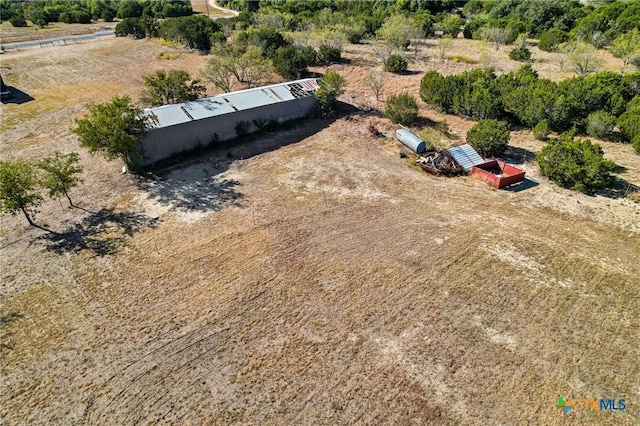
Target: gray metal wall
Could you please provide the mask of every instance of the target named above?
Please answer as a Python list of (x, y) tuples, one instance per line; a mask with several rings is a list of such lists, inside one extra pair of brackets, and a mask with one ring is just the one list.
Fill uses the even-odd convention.
[(193, 121), (173, 126), (154, 129), (150, 129), (145, 137), (141, 141), (146, 157), (140, 164), (142, 167), (170, 157), (181, 152), (193, 150), (199, 147), (207, 146), (218, 141), (225, 141), (237, 137), (236, 126), (241, 122), (249, 123), (246, 130), (250, 133), (258, 130), (252, 121), (259, 120), (283, 122), (308, 116), (313, 110), (317, 102), (315, 95), (263, 106), (255, 108)]

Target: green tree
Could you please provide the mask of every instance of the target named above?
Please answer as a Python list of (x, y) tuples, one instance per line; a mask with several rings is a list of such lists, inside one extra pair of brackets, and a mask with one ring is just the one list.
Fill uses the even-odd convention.
[(31, 216), (37, 212), (37, 207), (41, 204), (43, 200), (41, 195), (37, 191), (37, 177), (31, 165), (23, 162), (16, 162), (0, 161), (0, 212), (15, 215), (18, 211), (22, 211), (30, 225), (35, 226)]
[(571, 45), (567, 58), (569, 65), (572, 67), (573, 71), (580, 75), (587, 75), (596, 72), (603, 66), (603, 62), (600, 58), (596, 56), (596, 49), (592, 46), (583, 42), (577, 42)]
[(137, 170), (137, 161), (144, 159), (144, 153), (139, 143), (141, 137), (145, 135), (151, 120), (141, 109), (134, 106), (128, 96), (115, 97), (109, 102), (101, 104), (88, 104), (89, 113), (84, 117), (76, 120), (76, 126), (70, 130), (79, 137), (80, 146), (86, 148), (91, 154), (98, 153), (104, 155), (109, 161), (120, 157), (130, 170)]
[(386, 20), (380, 29), (376, 33), (377, 37), (390, 47), (399, 50), (406, 50), (414, 39), (416, 40), (422, 37), (422, 28), (412, 20), (403, 15), (393, 15)]
[(538, 45), (539, 49), (544, 51), (551, 52), (556, 51), (558, 46), (563, 43), (569, 40), (569, 35), (565, 32), (561, 30), (556, 28), (552, 28), (552, 29), (545, 31), (540, 37)]
[(146, 89), (146, 93), (141, 100), (151, 106), (157, 106), (180, 103), (197, 99), (206, 92), (206, 88), (200, 84), (200, 80), (192, 80), (188, 73), (182, 70), (170, 70), (168, 73), (163, 70), (159, 70), (154, 73), (143, 77), (144, 82)]
[(345, 80), (338, 72), (328, 71), (318, 82), (320, 88), (316, 91), (315, 95), (319, 102), (321, 111), (324, 115), (328, 115), (334, 110), (337, 97), (341, 95), (344, 91), (343, 88)]
[[(618, 117), (617, 124), (621, 132), (626, 139), (630, 141), (634, 140), (636, 136), (640, 135), (640, 101), (638, 106), (633, 107), (634, 101), (629, 102), (631, 106), (622, 114)], [(640, 100), (640, 96), (633, 99), (635, 99)]]
[(604, 158), (603, 151), (600, 145), (594, 144), (588, 139), (583, 140), (564, 137), (550, 142), (541, 149), (536, 155), (536, 159), (540, 166), (541, 174), (548, 177), (557, 184), (562, 187), (586, 193), (593, 193), (598, 190), (609, 187), (614, 181), (611, 173), (616, 165), (610, 160)]
[(305, 54), (301, 51), (292, 46), (287, 46), (278, 48), (273, 59), (273, 64), (277, 73), (283, 77), (288, 78), (299, 78), (307, 69), (308, 60)]
[(640, 34), (636, 28), (633, 32), (624, 33), (614, 40), (611, 46), (611, 52), (617, 57), (622, 58), (625, 66), (630, 62), (640, 55)]
[(210, 82), (216, 87), (225, 92), (230, 92), (234, 85), (234, 74), (232, 70), (232, 65), (229, 57), (221, 56), (217, 56), (209, 59), (201, 71), (201, 76), (205, 79)]
[(419, 109), (415, 98), (406, 92), (403, 92), (399, 94), (389, 96), (385, 106), (385, 116), (394, 123), (405, 125), (410, 125), (417, 120)]
[(41, 179), (41, 183), (44, 188), (48, 190), (48, 196), (53, 197), (64, 195), (68, 200), (69, 204), (73, 207), (74, 205), (68, 193), (70, 189), (74, 187), (78, 184), (79, 180), (78, 174), (82, 172), (82, 167), (78, 165), (79, 161), (79, 153), (73, 152), (64, 155), (56, 151), (53, 156), (47, 157), (42, 159), (37, 163), (37, 167), (44, 171), (44, 175)]
[(27, 27), (27, 23), (22, 13), (15, 13), (9, 20), (10, 22), (13, 27)]
[(508, 146), (510, 139), (510, 131), (506, 122), (492, 119), (482, 120), (475, 124), (467, 133), (466, 138), (467, 142), (483, 156), (490, 157), (502, 154)]

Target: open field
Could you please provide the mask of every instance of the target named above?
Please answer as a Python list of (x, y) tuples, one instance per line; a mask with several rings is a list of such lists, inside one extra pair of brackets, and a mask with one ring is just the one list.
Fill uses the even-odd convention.
[[(530, 156), (542, 146), (526, 129), (512, 133), (511, 158), (528, 172), (532, 187), (521, 191), (497, 191), (469, 177), (433, 178), (399, 158), (400, 146), (390, 137), (396, 127), (367, 108), (383, 106), (361, 82), (367, 68), (375, 64), (364, 46), (347, 46), (347, 63), (330, 66), (345, 76), (348, 89), (342, 100), (363, 110), (333, 119), (309, 119), (276, 133), (245, 137), (242, 144), (228, 144), (145, 177), (120, 174), (120, 165), (81, 152), (84, 183), (70, 194), (81, 209), (70, 209), (54, 200), (43, 205), (36, 222), (59, 233), (54, 235), (27, 225), (23, 217), (0, 218), (0, 424), (479, 424), (637, 424), (640, 420), (640, 203), (624, 189), (640, 185), (640, 164), (630, 145), (603, 143), (605, 154), (619, 165), (619, 190), (593, 197), (561, 189), (540, 175)], [(11, 53), (0, 56), (4, 80), (34, 98), (30, 103), (1, 105), (1, 159), (35, 159), (56, 151), (80, 150), (68, 129), (88, 101), (102, 102), (117, 94), (141, 95), (142, 76), (158, 69), (185, 69), (194, 75), (207, 57), (150, 41), (116, 40)], [(416, 94), (422, 73), (429, 68), (451, 73), (482, 64), (419, 59), (409, 64), (414, 73), (390, 78), (382, 97), (406, 89)], [(553, 406), (558, 398), (626, 398), (625, 412), (573, 412), (568, 420)], [(474, 123), (421, 106), (425, 123), (447, 120), (452, 140), (463, 136)], [(480, 56), (483, 44), (458, 40), (452, 55)], [(500, 72), (519, 66), (491, 50), (488, 57)], [(370, 122), (388, 137), (374, 139), (365, 129)], [(542, 76), (554, 74), (554, 63), (540, 63)], [(417, 58), (434, 55), (432, 46), (427, 44)], [(180, 53), (176, 60), (161, 59), (161, 52)]]

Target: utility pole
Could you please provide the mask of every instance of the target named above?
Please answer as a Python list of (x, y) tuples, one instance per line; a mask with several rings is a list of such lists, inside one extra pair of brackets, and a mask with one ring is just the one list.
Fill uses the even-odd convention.
[(205, 0), (206, 7), (207, 11), (207, 17), (210, 18), (209, 9), (209, 0)]

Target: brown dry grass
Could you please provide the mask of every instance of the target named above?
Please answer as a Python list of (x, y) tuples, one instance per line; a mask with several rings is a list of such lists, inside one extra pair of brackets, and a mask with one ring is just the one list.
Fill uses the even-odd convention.
[[(637, 401), (640, 396), (639, 336), (640, 208), (628, 198), (589, 197), (557, 188), (539, 175), (533, 162), (522, 165), (539, 185), (521, 192), (496, 191), (468, 177), (449, 179), (428, 176), (398, 158), (399, 146), (392, 138), (373, 139), (365, 129), (369, 121), (388, 136), (396, 128), (381, 117), (357, 114), (332, 121), (313, 119), (277, 133), (250, 137), (241, 145), (228, 145), (162, 172), (155, 181), (119, 174), (119, 166), (83, 154), (84, 184), (70, 195), (88, 212), (48, 202), (35, 219), (57, 231), (79, 231), (79, 224), (108, 208), (79, 238), (85, 244), (55, 251), (56, 242), (18, 217), (1, 218), (1, 340), (0, 418), (3, 424), (112, 424), (135, 423), (223, 424), (563, 424), (566, 419), (553, 407), (558, 395), (575, 398), (626, 397), (628, 409), (622, 413), (573, 413), (570, 422), (580, 424), (634, 424), (640, 420)], [(87, 100), (102, 101), (116, 93), (140, 96), (141, 76), (163, 66), (195, 71), (207, 58), (151, 42), (116, 39), (104, 42), (3, 55), (17, 85), (37, 99), (31, 103), (2, 106), (2, 157), (34, 159), (53, 151), (79, 149), (68, 131), (70, 119), (80, 114)], [(374, 63), (362, 46), (350, 46), (345, 54), (352, 63), (332, 66), (348, 79), (344, 102), (380, 107), (362, 82), (367, 63)], [(431, 60), (411, 63), (415, 74), (391, 77), (383, 95), (405, 90), (415, 93), (423, 70), (436, 68), (452, 73), (471, 65)], [(629, 146), (607, 143), (604, 153), (628, 169), (620, 177), (640, 186), (637, 158)], [(420, 114), (433, 121), (447, 120), (452, 132), (462, 138), (472, 122), (423, 108)], [(519, 156), (541, 148), (528, 131), (518, 131), (511, 140)], [(158, 58), (161, 51), (181, 52), (175, 61)], [(462, 47), (451, 54), (472, 55), (473, 47)]]

